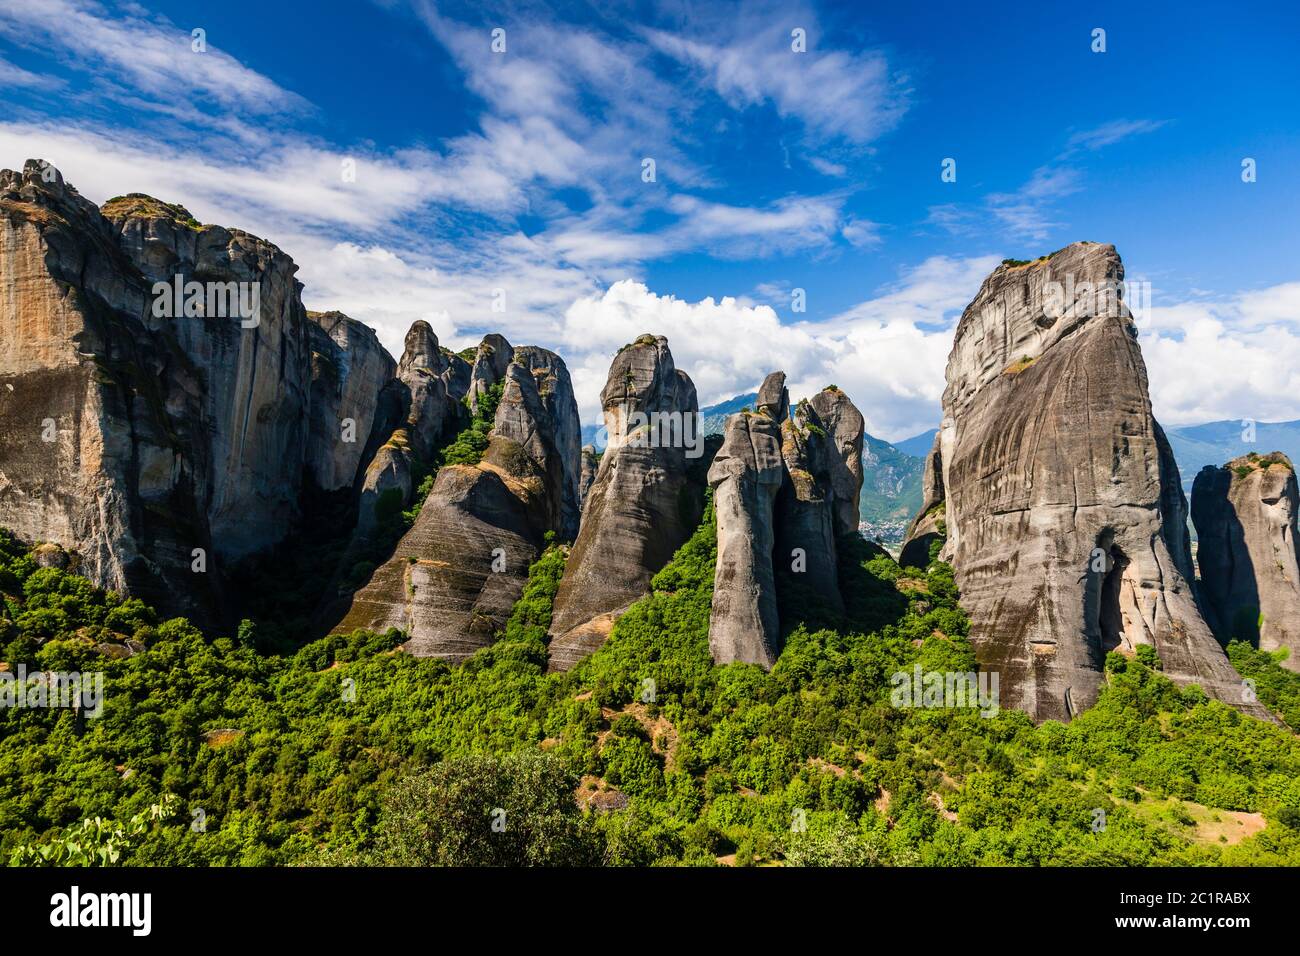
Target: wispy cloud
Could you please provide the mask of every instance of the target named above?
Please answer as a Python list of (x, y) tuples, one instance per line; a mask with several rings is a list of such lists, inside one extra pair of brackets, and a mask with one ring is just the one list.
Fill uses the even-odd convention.
[[(679, 31), (647, 30), (643, 33), (655, 49), (698, 71), (727, 103), (737, 110), (768, 103), (783, 117), (800, 120), (815, 140), (842, 138), (860, 146), (879, 138), (897, 125), (908, 108), (910, 96), (907, 78), (896, 71), (882, 52), (874, 50), (841, 50), (821, 45), (813, 13), (808, 7), (745, 9), (742, 25), (733, 24), (724, 34), (734, 38), (725, 44), (712, 39), (725, 31), (708, 29), (709, 37), (684, 35)], [(801, 24), (807, 38), (804, 52), (795, 52), (791, 24)]]
[(135, 4), (112, 10), (90, 0), (42, 0), (38, 3), (8, 1), (0, 5), (0, 36), (18, 45), (54, 50), (65, 63), (98, 76), (113, 75), (134, 90), (160, 102), (192, 102), (195, 98), (260, 116), (308, 107), (306, 101), (220, 50), (220, 36), (206, 37), (204, 52), (195, 52), (191, 31), (178, 28), (164, 19), (147, 17)]
[(15, 65), (0, 57), (0, 87), (21, 88), (54, 89), (63, 85), (60, 79), (53, 77), (38, 75)]
[(1074, 133), (1070, 137), (1067, 143), (1067, 156), (1078, 150), (1095, 151), (1133, 136), (1152, 132), (1166, 125), (1166, 120), (1132, 120), (1122, 119), (1109, 122), (1095, 128)]
[(924, 225), (936, 226), (954, 235), (976, 235), (990, 224), (1012, 239), (1041, 242), (1066, 225), (1059, 217), (1057, 201), (1082, 190), (1084, 176), (1076, 161), (1131, 137), (1152, 132), (1167, 124), (1164, 120), (1124, 120), (1112, 121), (1090, 129), (1070, 134), (1064, 151), (1051, 163), (1035, 169), (1028, 180), (1013, 192), (994, 192), (986, 194), (978, 206), (965, 206), (956, 203), (938, 204), (929, 207)]

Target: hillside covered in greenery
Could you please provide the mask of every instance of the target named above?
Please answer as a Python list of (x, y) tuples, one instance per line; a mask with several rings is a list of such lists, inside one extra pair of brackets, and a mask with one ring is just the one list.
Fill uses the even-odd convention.
[[(711, 507), (694, 536), (653, 580), (653, 592), (620, 618), (608, 643), (569, 674), (546, 674), (545, 636), (565, 554), (554, 544), (540, 557), (500, 641), (459, 667), (403, 654), (400, 633), (335, 635), (279, 656), (260, 652), (251, 625), (234, 637), (206, 635), (181, 618), (160, 622), (148, 607), (95, 589), (80, 577), (38, 565), (26, 546), (0, 534), (0, 654), (10, 670), (104, 671), (106, 697), (97, 719), (58, 709), (7, 708), (0, 713), (0, 855), (12, 863), (262, 864), (497, 864), (1096, 865), (1300, 863), (1300, 743), (1290, 727), (1265, 724), (1164, 679), (1153, 656), (1133, 661), (1112, 653), (1099, 704), (1069, 724), (1033, 724), (1022, 712), (893, 706), (890, 677), (899, 671), (973, 671), (976, 667), (950, 568), (936, 561), (924, 572), (900, 569), (882, 550), (856, 539), (840, 550), (849, 608), (844, 618), (796, 621), (798, 606), (781, 608), (791, 628), (777, 667), (713, 666), (706, 639), (717, 545)], [(1293, 728), (1300, 719), (1300, 679), (1248, 645), (1233, 645), (1231, 660)]]

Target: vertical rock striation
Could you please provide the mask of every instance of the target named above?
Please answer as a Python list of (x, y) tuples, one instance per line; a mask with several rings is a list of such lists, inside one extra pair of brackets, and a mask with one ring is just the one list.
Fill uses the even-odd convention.
[(1212, 624), (1222, 640), (1245, 639), (1266, 651), (1287, 650), (1282, 666), (1300, 672), (1300, 547), (1297, 536), (1297, 517), (1300, 507), (1295, 468), (1284, 454), (1277, 452), (1263, 456), (1241, 456), (1221, 468), (1207, 466), (1196, 476), (1192, 498), (1192, 517), (1197, 530), (1202, 591)]
[(722, 446), (707, 475), (714, 492), (718, 535), (718, 558), (709, 633), (712, 656), (717, 663), (748, 662), (771, 668), (781, 651), (781, 603), (818, 615), (837, 615), (845, 609), (838, 579), (838, 539), (857, 532), (864, 420), (847, 396), (832, 386), (798, 404), (791, 416), (784, 372), (768, 374), (757, 396), (758, 413), (743, 412), (727, 418)]
[[(304, 472), (314, 474), (323, 485), (345, 483), (347, 463), (337, 472), (323, 465), (333, 452), (322, 447), (325, 420), (345, 408), (363, 422), (374, 415), (368, 380), (382, 377), (386, 358), (375, 342), (350, 327), (327, 345), (302, 306), (294, 262), (273, 245), (239, 230), (198, 223), (185, 209), (137, 193), (117, 198), (97, 209), (46, 164), (30, 160), (21, 172), (0, 171), (0, 275), (6, 298), (0, 312), (0, 523), (26, 538), (54, 542), (71, 552), (80, 571), (97, 584), (139, 596), (165, 610), (219, 622), (222, 567), (283, 540), (298, 519)], [(340, 374), (330, 409), (313, 418), (311, 397), (331, 391), (314, 359), (328, 353)]]
[[(485, 454), (477, 464), (448, 464), (439, 469), (414, 524), (400, 540), (393, 553), (352, 600), (335, 630), (399, 628), (410, 637), (404, 648), (409, 653), (459, 662), (497, 639), (526, 581), (529, 565), (538, 556), (547, 532), (560, 532), (576, 502), (578, 468), (576, 439), (579, 429), (577, 409), (563, 360), (547, 350), (528, 347), (508, 350), (511, 357), (497, 380), (487, 382), (478, 399), (497, 381), (504, 383)], [(501, 339), (491, 346), (494, 358), (509, 348)]]
[(437, 336), (427, 322), (418, 319), (405, 336), (403, 355), (397, 366), (396, 376), (379, 392), (371, 437), (362, 460), (365, 468), (360, 480), (356, 540), (362, 541), (372, 534), (384, 515), (408, 507), (416, 493), (419, 476), (433, 469), (439, 448), (453, 436), (462, 422), (461, 403), (465, 392), (456, 390), (462, 383), (456, 366), (439, 347)]
[(960, 319), (947, 368), (939, 448), (947, 541), (980, 664), (999, 672), (1005, 705), (1024, 709), (1037, 719), (1067, 719), (1096, 701), (1107, 651), (1154, 645), (1167, 675), (1182, 684), (1195, 682), (1212, 696), (1240, 705), (1242, 685), (1200, 614), (1191, 589), (1192, 571), (1185, 524), (1186, 507), (1168, 442), (1152, 416), (1145, 369), (1130, 314), (1121, 297), (1123, 266), (1113, 246), (1078, 242), (1031, 264), (1005, 264), (992, 272)]
[(688, 375), (676, 368), (666, 338), (643, 335), (616, 355), (601, 396), (608, 442), (582, 508), (582, 521), (555, 600), (550, 643), (551, 669), (566, 670), (605, 641), (616, 615), (649, 591), (649, 581), (696, 529), (703, 511), (706, 451), (698, 426), (698, 406), (695, 388)]
[(713, 491), (718, 533), (718, 555), (709, 631), (710, 650), (716, 663), (747, 662), (771, 668), (780, 652), (780, 634), (772, 555), (775, 545), (774, 508), (784, 477), (780, 424), (767, 414), (742, 412), (728, 418), (722, 444), (710, 467), (708, 479)]
[(336, 311), (322, 313), (308, 311), (312, 367), (308, 469), (318, 489), (328, 491), (353, 488), (364, 461), (371, 434), (379, 419), (379, 395), (396, 374), (396, 363), (379, 342), (374, 330)]
[(899, 559), (900, 565), (925, 569), (930, 563), (931, 544), (945, 539), (946, 532), (941, 439), (941, 433), (936, 433), (932, 447), (926, 458), (922, 474), (922, 503), (919, 511), (910, 523)]

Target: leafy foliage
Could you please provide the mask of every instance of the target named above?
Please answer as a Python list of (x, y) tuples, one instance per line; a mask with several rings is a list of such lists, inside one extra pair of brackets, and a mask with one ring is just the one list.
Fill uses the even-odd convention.
[[(0, 713), (0, 856), (57, 859), (69, 840), (97, 859), (106, 834), (130, 830), (131, 840), (110, 839), (117, 863), (251, 865), (315, 862), (562, 864), (600, 860), (612, 865), (792, 862), (801, 865), (1020, 865), (1297, 864), (1300, 860), (1300, 745), (1289, 730), (1256, 720), (1164, 678), (1156, 661), (1111, 656), (1099, 703), (1069, 724), (1035, 725), (1020, 712), (895, 707), (890, 702), (890, 675), (912, 669), (965, 672), (977, 669), (950, 567), (903, 569), (867, 542), (845, 541), (840, 570), (848, 607), (837, 620), (791, 620), (782, 657), (770, 673), (750, 665), (713, 666), (706, 641), (717, 547), (711, 503), (697, 531), (618, 622), (606, 644), (567, 673), (546, 673), (545, 635), (565, 553), (553, 544), (534, 563), (524, 592), (497, 642), (458, 667), (401, 653), (401, 633), (333, 635), (282, 657), (260, 654), (254, 628), (240, 639), (206, 637), (182, 618), (157, 622), (146, 607), (100, 591), (62, 570), (42, 569), (9, 535), (0, 535), (0, 586), (6, 660), (105, 673), (103, 716), (80, 723), (71, 711), (8, 708)], [(1248, 647), (1232, 645), (1230, 657), (1258, 685), (1261, 699), (1294, 721), (1299, 678)], [(1265, 828), (1231, 844), (1210, 837), (1206, 821), (1223, 814), (1262, 814)], [(144, 649), (121, 659), (101, 657), (94, 644), (129, 639)], [(148, 816), (173, 794), (177, 815)], [(497, 808), (505, 810), (505, 830), (490, 828)], [(208, 820), (201, 832), (189, 826), (196, 809)], [(1105, 811), (1106, 829), (1093, 832), (1097, 809)]]

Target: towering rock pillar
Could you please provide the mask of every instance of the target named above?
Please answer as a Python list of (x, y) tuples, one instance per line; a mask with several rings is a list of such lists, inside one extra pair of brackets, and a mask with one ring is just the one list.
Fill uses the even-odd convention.
[(353, 488), (362, 465), (366, 462), (366, 451), (379, 416), (379, 396), (396, 372), (396, 363), (379, 342), (374, 330), (339, 312), (309, 312), (312, 357), (311, 412), (311, 432), (308, 444), (308, 470), (318, 488), (327, 491)]
[(608, 443), (582, 507), (582, 521), (555, 600), (550, 647), (551, 669), (566, 670), (603, 643), (619, 613), (649, 590), (650, 581), (694, 531), (703, 511), (707, 450), (699, 428), (696, 390), (688, 375), (676, 368), (666, 338), (644, 334), (614, 357), (602, 398)]
[(971, 637), (982, 666), (999, 671), (1005, 706), (1022, 708), (1038, 719), (1067, 719), (1096, 701), (1108, 651), (1132, 652), (1141, 643), (1155, 646), (1167, 675), (1182, 684), (1197, 682), (1208, 694), (1263, 714), (1258, 705), (1243, 705), (1243, 685), (1203, 620), (1193, 597), (1184, 501), (1168, 442), (1152, 415), (1144, 366), (1132, 318), (1122, 299), (1123, 266), (1113, 246), (1078, 242), (1033, 263), (1002, 265), (988, 277), (960, 320), (947, 367), (940, 449), (948, 543), (964, 605), (972, 618)]
[(863, 470), (864, 417), (846, 394), (835, 386), (829, 386), (812, 397), (808, 403), (826, 434), (830, 447), (827, 461), (831, 490), (834, 500), (835, 534), (842, 535), (858, 533), (860, 518), (860, 497), (864, 479)]
[(929, 565), (931, 546), (934, 542), (943, 540), (946, 534), (942, 455), (941, 445), (942, 435), (936, 433), (932, 447), (925, 460), (922, 476), (922, 502), (920, 510), (910, 523), (899, 560), (900, 565), (925, 569)]
[(1198, 559), (1204, 597), (1221, 640), (1245, 639), (1266, 651), (1288, 650), (1282, 666), (1300, 672), (1300, 540), (1297, 536), (1297, 517), (1300, 507), (1295, 468), (1284, 454), (1275, 452), (1265, 456), (1243, 456), (1220, 468), (1206, 466), (1194, 479), (1191, 514), (1198, 533)]
[(838, 539), (858, 532), (858, 501), (862, 480), (863, 418), (849, 398), (832, 385), (797, 405), (792, 415), (783, 371), (767, 375), (757, 395), (757, 413), (743, 412), (727, 418), (724, 439), (707, 477), (715, 492), (718, 539), (718, 559), (710, 623), (710, 646), (715, 663), (748, 662), (771, 668), (781, 652), (781, 608), (814, 618), (840, 615), (845, 607), (838, 580)]
[(461, 421), (460, 399), (464, 397), (456, 367), (441, 351), (435, 331), (423, 320), (415, 321), (405, 337), (404, 350), (395, 377), (380, 392), (372, 437), (363, 459), (365, 470), (361, 478), (357, 533), (358, 542), (370, 536), (383, 514), (381, 503), (391, 499), (395, 511), (407, 507), (415, 496), (416, 475), (433, 467), (440, 446), (454, 435)]
[(848, 523), (833, 487), (832, 470), (837, 465), (845, 471), (832, 437), (810, 402), (804, 401), (781, 424), (782, 454), (785, 471), (775, 510), (776, 549), (773, 558), (777, 576), (794, 590), (788, 597), (800, 605), (817, 605), (817, 610), (838, 613), (844, 609), (838, 583), (836, 536), (843, 532), (836, 523)]
[(710, 466), (708, 480), (713, 489), (718, 533), (718, 554), (709, 630), (710, 649), (715, 663), (748, 662), (771, 668), (780, 654), (780, 633), (773, 564), (775, 540), (774, 509), (784, 478), (780, 424), (767, 414), (742, 412), (728, 418), (722, 446)]

